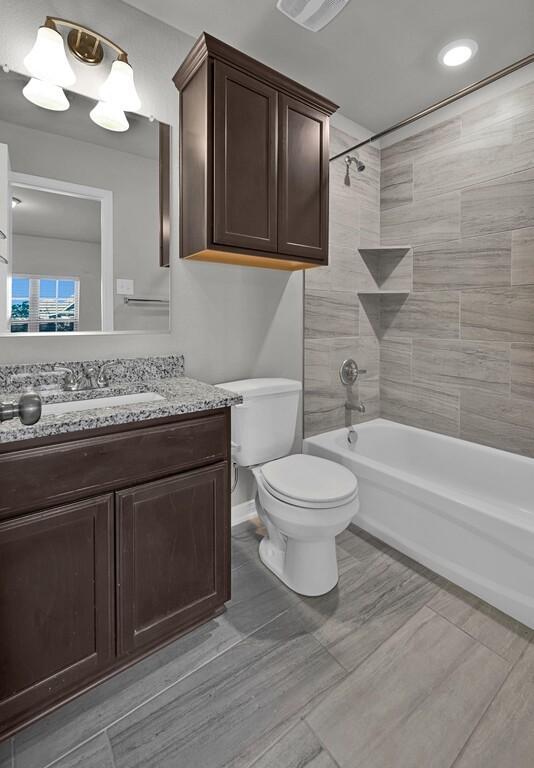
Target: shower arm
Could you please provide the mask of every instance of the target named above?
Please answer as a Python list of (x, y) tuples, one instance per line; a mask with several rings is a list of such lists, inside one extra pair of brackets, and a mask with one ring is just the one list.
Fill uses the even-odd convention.
[(329, 163), (347, 154), (381, 138), (430, 114), (500, 79), (505, 76), (534, 62), (534, 52), (520, 60), (464, 88), (450, 96), (411, 116), (401, 121), (386, 129), (379, 132), (331, 157)]

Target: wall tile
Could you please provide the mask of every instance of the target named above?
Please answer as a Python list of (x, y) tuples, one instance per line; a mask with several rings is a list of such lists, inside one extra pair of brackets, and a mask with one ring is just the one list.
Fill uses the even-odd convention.
[(411, 203), (413, 199), (413, 163), (403, 163), (401, 164), (392, 166), (382, 171), (380, 185), (380, 201), (381, 209), (384, 210), (406, 204)]
[(461, 117), (462, 135), (467, 136), (479, 134), (483, 131), (492, 130), (502, 122), (511, 120), (522, 121), (534, 111), (534, 81), (519, 88), (509, 91), (464, 112)]
[(461, 336), (465, 339), (473, 339), (517, 342), (521, 341), (534, 342), (534, 285), (517, 287), (506, 289), (497, 289), (482, 291), (466, 291), (461, 293)]
[(308, 290), (305, 297), (305, 338), (352, 337), (358, 335), (358, 303), (357, 298), (353, 293), (343, 292)]
[(435, 150), (436, 146), (442, 146), (459, 138), (461, 133), (461, 119), (457, 117), (434, 126), (383, 149), (381, 153), (382, 170), (392, 165), (410, 160), (415, 156), (420, 157), (426, 152)]
[(463, 236), (471, 236), (517, 229), (534, 226), (534, 167), (529, 170), (513, 174), (486, 184), (482, 184), (465, 189), (461, 193), (461, 231)]
[(451, 241), (446, 243), (415, 247), (413, 257), (414, 261), (413, 272), (414, 290), (419, 291), (431, 289), (454, 289), (484, 287), (505, 287), (510, 285), (512, 237), (510, 232)]
[(397, 296), (381, 296), (381, 324), (382, 336), (386, 338), (398, 337), (431, 338), (446, 338), (451, 339), (459, 337), (459, 293), (455, 291), (430, 291), (411, 294), (407, 297)]
[(380, 344), (380, 380), (401, 383), (410, 383), (412, 378), (412, 339), (383, 339)]
[(460, 236), (460, 191), (416, 201), (412, 204), (383, 210), (381, 218), (381, 239), (382, 245), (410, 245), (414, 246), (426, 243), (433, 243), (456, 239)]
[(512, 264), (511, 279), (512, 285), (534, 284), (534, 227), (526, 227), (526, 228), (515, 230), (512, 235)]
[(456, 389), (460, 387), (471, 387), (479, 390), (503, 394), (510, 394), (510, 349), (509, 344), (473, 342), (461, 340), (446, 341), (436, 340), (429, 341), (415, 339), (413, 343), (413, 380), (452, 387)]
[(513, 343), (511, 346), (511, 389), (512, 395), (528, 398), (534, 403), (534, 344), (529, 344)]
[(533, 164), (528, 149), (528, 140), (525, 136), (516, 137), (512, 120), (496, 125), (493, 130), (480, 135), (474, 135), (468, 138), (464, 137), (453, 143), (439, 148), (431, 155), (414, 162), (413, 178), (415, 199), (442, 194), (502, 177), (528, 168)]
[(454, 436), (458, 434), (459, 424), (459, 395), (452, 391), (424, 384), (409, 384), (381, 380), (380, 390), (381, 402), (381, 415), (385, 418), (406, 424)]
[(480, 391), (465, 390), (461, 393), (460, 436), (464, 439), (510, 451), (534, 458), (534, 403), (521, 398), (491, 395)]

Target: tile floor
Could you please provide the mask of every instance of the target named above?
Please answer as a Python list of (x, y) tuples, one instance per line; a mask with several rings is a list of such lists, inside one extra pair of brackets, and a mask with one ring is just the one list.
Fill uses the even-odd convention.
[(340, 581), (338, 587), (323, 598), (307, 599), (292, 594), (259, 563), (257, 556), (258, 530), (248, 523), (233, 530), (233, 598), (226, 613), (54, 713), (0, 746), (0, 768), (314, 768), (533, 768), (534, 760), (534, 633), (353, 527), (338, 538)]

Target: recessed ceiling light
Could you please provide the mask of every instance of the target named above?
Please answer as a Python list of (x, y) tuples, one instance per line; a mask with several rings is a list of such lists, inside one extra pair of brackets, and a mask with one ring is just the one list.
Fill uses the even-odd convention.
[(450, 43), (441, 50), (438, 56), (438, 60), (444, 65), (448, 67), (454, 67), (459, 66), (467, 62), (477, 53), (478, 45), (473, 39), (461, 39)]
[(22, 201), (18, 198), (16, 197), (12, 197), (12, 208), (16, 208), (17, 206), (21, 204)]

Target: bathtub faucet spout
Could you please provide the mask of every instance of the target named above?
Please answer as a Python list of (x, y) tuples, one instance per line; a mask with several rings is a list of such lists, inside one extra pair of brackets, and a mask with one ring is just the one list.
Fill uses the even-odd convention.
[(356, 411), (363, 415), (366, 413), (366, 408), (363, 402), (360, 401), (356, 404), (348, 401), (345, 404), (345, 408), (346, 412), (351, 413), (354, 411)]

